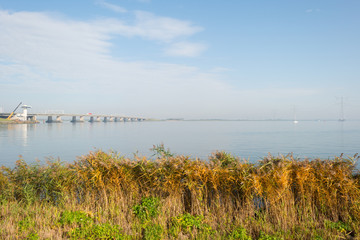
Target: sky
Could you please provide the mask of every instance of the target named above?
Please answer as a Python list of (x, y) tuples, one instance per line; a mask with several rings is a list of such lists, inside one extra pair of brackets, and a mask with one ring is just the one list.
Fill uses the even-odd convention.
[(120, 115), (162, 119), (171, 118), (200, 119), (291, 119), (336, 119), (340, 118), (342, 98), (345, 119), (360, 119), (360, 1), (356, 0), (206, 0), (78, 0), (74, 1), (22, 0), (0, 0), (0, 111), (10, 112), (21, 102), (32, 106), (31, 112), (62, 111), (66, 113), (116, 114)]

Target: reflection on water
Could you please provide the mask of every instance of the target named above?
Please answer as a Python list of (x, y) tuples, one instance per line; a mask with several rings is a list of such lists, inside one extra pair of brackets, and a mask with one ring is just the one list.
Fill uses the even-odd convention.
[[(32, 126), (28, 124), (8, 124), (4, 126), (4, 130), (6, 128), (8, 133), (7, 140), (12, 140), (12, 142), (17, 142), (15, 143), (20, 144), (24, 147), (27, 147), (28, 129)], [(5, 136), (1, 136), (0, 134), (1, 137), (5, 138)], [(1, 127), (0, 130), (1, 132)]]
[(62, 123), (19, 125), (0, 125), (0, 149), (2, 165), (13, 165), (21, 154), (28, 163), (38, 158), (42, 161), (47, 157), (60, 157), (62, 161), (69, 162), (76, 161), (76, 157), (97, 149), (101, 149), (105, 151), (113, 150), (130, 157), (137, 152), (142, 155), (152, 156), (150, 149), (154, 145), (163, 143), (174, 153), (207, 159), (209, 155), (217, 150), (224, 150), (242, 158), (256, 161), (264, 157), (269, 153), (275, 155), (293, 153), (295, 157), (330, 158), (342, 154), (352, 156), (359, 151), (360, 141), (360, 122), (352, 121), (341, 122), (333, 121), (300, 121), (296, 124), (285, 121), (170, 121), (166, 122), (96, 122), (72, 123), (66, 122)]
[(25, 147), (27, 147), (27, 141), (28, 135), (27, 137), (28, 133), (27, 134), (28, 127), (31, 125), (25, 124), (21, 124), (20, 127), (21, 125), (20, 129), (23, 143), (22, 141), (22, 145)]
[(339, 143), (341, 147), (344, 147), (344, 121), (340, 121), (338, 122), (339, 124)]

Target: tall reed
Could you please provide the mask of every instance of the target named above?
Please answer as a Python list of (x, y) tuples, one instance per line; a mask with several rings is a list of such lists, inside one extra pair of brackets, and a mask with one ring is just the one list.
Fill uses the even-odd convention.
[[(0, 174), (0, 230), (0, 237), (4, 239), (12, 239), (12, 235), (28, 237), (32, 234), (39, 239), (78, 236), (89, 238), (101, 230), (116, 233), (117, 238), (142, 239), (267, 239), (300, 239), (359, 238), (360, 224), (360, 181), (359, 172), (355, 167), (356, 155), (352, 158), (337, 157), (333, 159), (298, 160), (291, 156), (265, 157), (256, 164), (247, 162), (224, 152), (216, 152), (207, 160), (193, 159), (186, 156), (175, 156), (161, 146), (153, 148), (157, 151), (157, 159), (135, 156), (132, 160), (111, 152), (95, 151), (81, 157), (71, 164), (66, 164), (53, 159), (44, 164), (28, 164), (21, 158), (14, 168), (2, 167)], [(67, 212), (89, 217), (88, 226), (69, 222), (68, 226), (59, 220)], [(159, 200), (155, 211), (159, 213), (144, 220), (137, 216), (145, 216), (151, 197)], [(30, 213), (40, 211), (43, 217), (35, 216)], [(30, 222), (27, 228), (22, 227), (26, 221)]]

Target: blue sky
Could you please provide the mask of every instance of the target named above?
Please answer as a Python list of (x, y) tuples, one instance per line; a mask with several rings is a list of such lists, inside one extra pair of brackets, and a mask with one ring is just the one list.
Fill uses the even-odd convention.
[(251, 119), (294, 118), (294, 108), (298, 119), (338, 119), (340, 112), (340, 98), (344, 98), (344, 110), (346, 119), (360, 119), (360, 98), (359, 93), (360, 81), (360, 0), (304, 0), (300, 1), (284, 0), (230, 0), (226, 1), (214, 0), (205, 1), (195, 0), (96, 0), (54, 1), (0, 0), (0, 110), (10, 112), (20, 101), (33, 106), (32, 111), (62, 110), (68, 113), (97, 113), (118, 114), (156, 118), (206, 118)]

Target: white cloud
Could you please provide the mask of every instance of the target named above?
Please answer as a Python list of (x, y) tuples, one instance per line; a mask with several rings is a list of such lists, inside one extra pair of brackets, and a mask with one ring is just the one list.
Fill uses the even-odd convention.
[(165, 17), (157, 16), (151, 13), (142, 11), (136, 11), (135, 13), (136, 17), (135, 24), (129, 28), (131, 34), (141, 36), (149, 39), (158, 40), (166, 42), (172, 41), (176, 39), (176, 38), (190, 36), (202, 30), (202, 27), (194, 26), (191, 22)]
[(100, 1), (96, 1), (96, 5), (97, 4), (103, 7), (111, 10), (118, 13), (126, 13), (127, 11), (126, 9), (120, 6), (113, 4), (107, 2), (102, 0), (98, 0)]
[(172, 56), (177, 56), (194, 57), (200, 55), (205, 49), (206, 51), (206, 46), (202, 44), (197, 43), (183, 42), (179, 42), (177, 43), (171, 44), (165, 51), (166, 54)]
[(230, 68), (220, 67), (216, 67), (212, 69), (211, 68), (211, 72), (216, 73), (227, 72), (232, 70)]
[[(63, 104), (68, 104), (62, 108), (74, 108), (73, 102), (84, 98), (88, 103), (108, 104), (109, 98), (116, 98), (117, 102), (126, 103), (122, 110), (127, 111), (147, 107), (141, 111), (154, 116), (160, 112), (170, 115), (186, 103), (192, 102), (189, 112), (194, 111), (198, 108), (214, 102), (219, 91), (231, 91), (230, 87), (216, 79), (216, 77), (191, 66), (153, 62), (126, 62), (112, 56), (110, 49), (111, 45), (109, 41), (113, 35), (132, 35), (166, 42), (185, 35), (190, 35), (200, 30), (189, 23), (174, 19), (159, 17), (146, 13), (139, 13), (134, 25), (129, 25), (115, 19), (87, 22), (58, 19), (44, 13), (28, 12), (16, 12), (12, 13), (0, 10), (0, 54), (1, 58), (0, 67), (0, 98), (12, 97), (14, 92), (28, 98), (40, 98), (46, 94), (60, 99)], [(62, 96), (70, 94), (75, 95), (77, 99), (67, 99)], [(51, 104), (53, 100), (47, 99), (41, 104)], [(187, 55), (194, 54), (195, 50), (189, 49)], [(92, 100), (92, 95), (97, 98)]]

